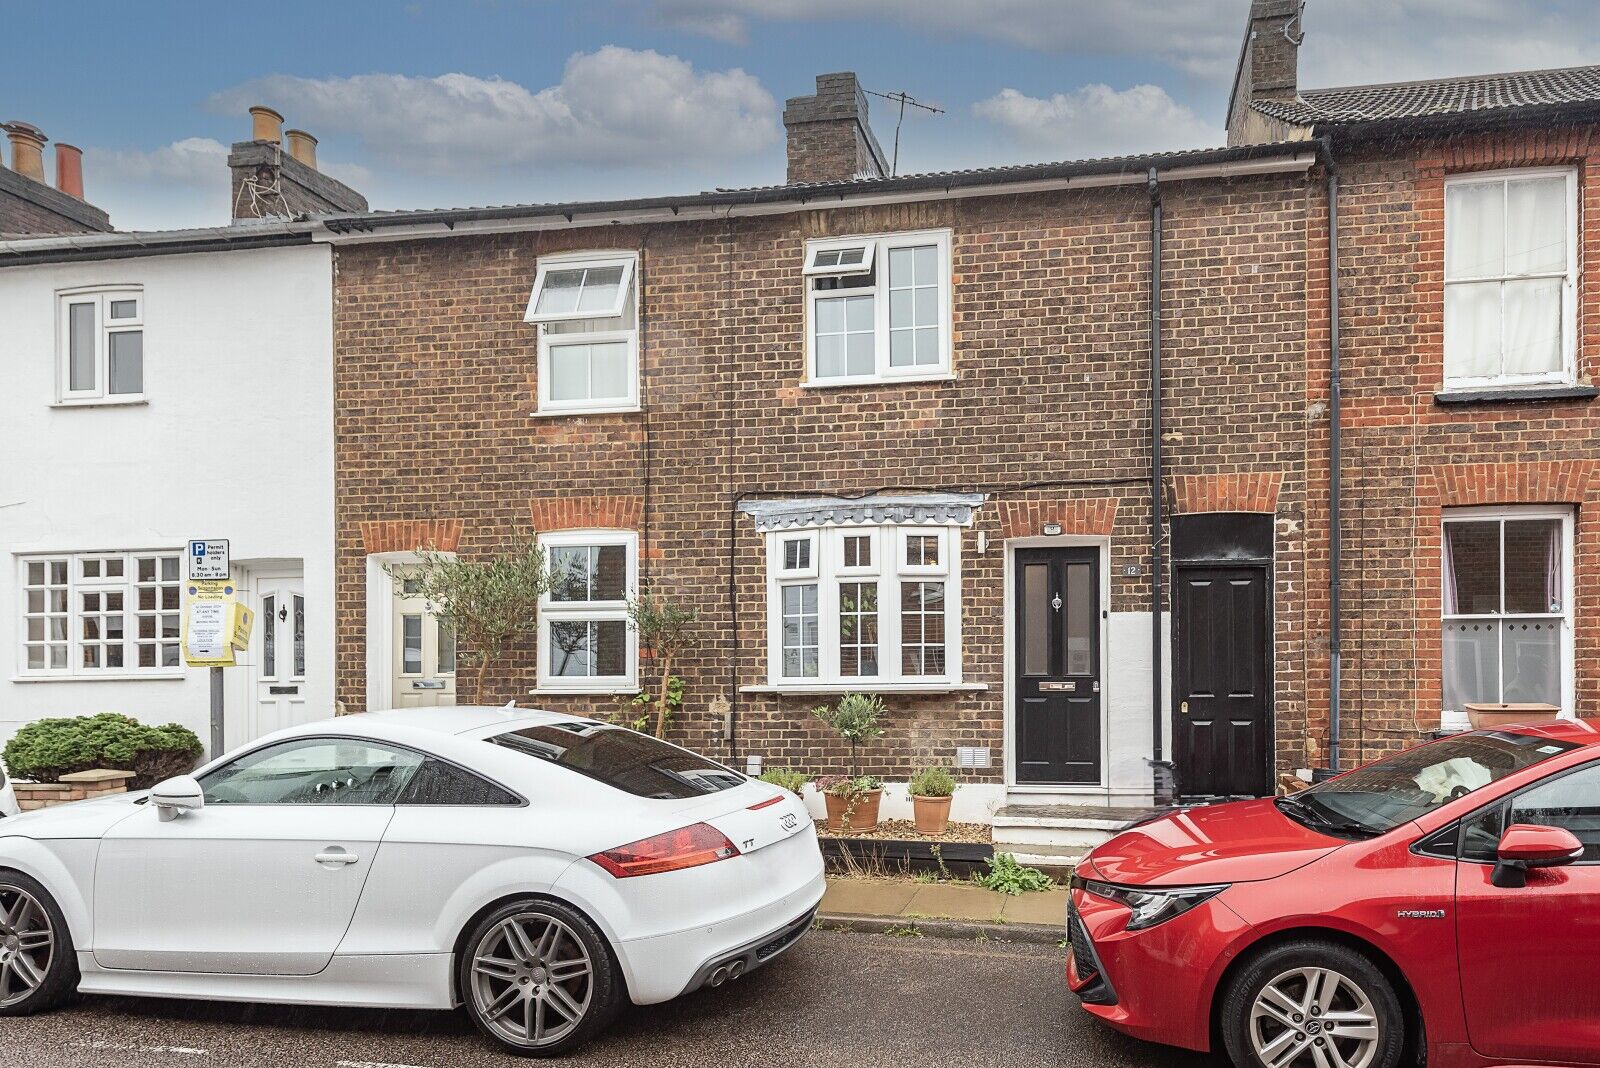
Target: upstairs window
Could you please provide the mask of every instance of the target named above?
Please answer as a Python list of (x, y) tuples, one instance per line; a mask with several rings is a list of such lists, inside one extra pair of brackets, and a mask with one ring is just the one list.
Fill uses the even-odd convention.
[(1444, 369), (1445, 387), (1463, 389), (1573, 382), (1575, 378), (1577, 243), (1576, 176), (1570, 169), (1505, 172), (1451, 178), (1446, 183)]
[(638, 409), (636, 255), (626, 253), (542, 256), (524, 320), (537, 325), (539, 335), (538, 392), (540, 412), (553, 414), (625, 411)]
[(951, 368), (950, 232), (936, 231), (809, 242), (803, 269), (808, 293), (808, 370), (810, 385), (845, 385), (858, 382), (928, 379), (948, 376)]
[(133, 402), (144, 398), (143, 291), (125, 287), (100, 290), (78, 290), (58, 295), (58, 399), (64, 402)]

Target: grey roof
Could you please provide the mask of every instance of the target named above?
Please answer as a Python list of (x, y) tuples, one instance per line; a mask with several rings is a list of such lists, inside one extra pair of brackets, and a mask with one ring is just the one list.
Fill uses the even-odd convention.
[(986, 500), (985, 494), (931, 493), (926, 494), (877, 494), (858, 498), (818, 497), (778, 499), (740, 502), (739, 509), (754, 518), (758, 530), (764, 531), (822, 526), (827, 524), (870, 523), (968, 523), (974, 509)]
[(1251, 105), (1262, 114), (1301, 126), (1341, 125), (1478, 116), (1499, 118), (1523, 109), (1559, 109), (1600, 104), (1600, 65), (1568, 68), (1459, 77), (1423, 81), (1305, 90), (1293, 101), (1260, 100)]
[(115, 231), (103, 233), (8, 237), (0, 240), (0, 268), (33, 263), (94, 259), (133, 258), (153, 255), (245, 249), (311, 243), (316, 225), (312, 222), (271, 218), (242, 220), (227, 226), (151, 231)]
[(664, 209), (718, 208), (783, 203), (812, 205), (859, 196), (952, 191), (964, 188), (1103, 175), (1141, 175), (1151, 169), (1172, 170), (1295, 156), (1317, 150), (1302, 139), (1236, 146), (880, 177), (860, 177), (836, 181), (719, 189), (676, 196), (559, 203), (527, 203), (480, 207), (390, 210), (324, 215), (316, 217), (332, 232), (366, 231), (383, 227), (548, 216), (587, 216)]

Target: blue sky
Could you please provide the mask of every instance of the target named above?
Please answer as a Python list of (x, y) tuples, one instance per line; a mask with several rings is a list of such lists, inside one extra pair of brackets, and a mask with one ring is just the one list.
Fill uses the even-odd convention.
[[(26, 120), (85, 150), (87, 191), (121, 229), (220, 224), (227, 218), (226, 145), (248, 136), (248, 104), (268, 103), (320, 138), (321, 164), (384, 208), (497, 203), (672, 192), (782, 181), (782, 100), (811, 91), (815, 73), (854, 69), (869, 90), (906, 90), (947, 110), (940, 116), (911, 115), (902, 133), (901, 172), (1220, 144), (1222, 114), (1249, 0), (415, 0), (397, 3), (278, 0), (272, 4), (0, 0), (8, 40), (0, 118)], [(1590, 0), (1308, 0), (1300, 84), (1309, 87), (1600, 62), (1600, 36)], [(894, 136), (891, 108), (879, 101), (874, 124), (885, 145)]]

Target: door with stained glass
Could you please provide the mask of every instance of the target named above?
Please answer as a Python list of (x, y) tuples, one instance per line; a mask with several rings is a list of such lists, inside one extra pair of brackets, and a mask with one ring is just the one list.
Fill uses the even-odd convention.
[(1014, 622), (1015, 764), (1017, 783), (1095, 785), (1102, 779), (1102, 616), (1099, 550), (1092, 548), (1017, 549), (1015, 556)]
[(395, 707), (449, 706), (455, 704), (456, 686), (456, 641), (449, 625), (439, 618), (434, 605), (421, 595), (417, 580), (402, 574), (394, 604), (392, 668), (394, 674), (393, 689)]
[(258, 573), (251, 578), (251, 596), (256, 613), (251, 666), (252, 697), (242, 736), (229, 735), (228, 745), (241, 745), (279, 729), (305, 722), (310, 718), (306, 701), (306, 669), (307, 651), (305, 583), (301, 573)]

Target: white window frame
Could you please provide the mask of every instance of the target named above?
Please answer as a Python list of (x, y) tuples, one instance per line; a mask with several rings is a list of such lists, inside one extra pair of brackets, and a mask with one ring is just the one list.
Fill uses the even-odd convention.
[[(627, 613), (626, 602), (637, 596), (638, 574), (638, 535), (635, 531), (611, 529), (558, 530), (538, 535), (538, 542), (547, 554), (556, 547), (622, 545), (626, 555), (626, 573), (624, 597), (621, 601), (587, 602), (553, 601), (548, 591), (540, 600), (537, 638), (537, 693), (632, 693), (638, 690), (639, 647), (637, 633)], [(586, 677), (551, 675), (549, 661), (551, 649), (550, 625), (559, 621), (616, 621), (625, 622), (625, 675)]]
[[(1496, 170), (1448, 176), (1445, 181), (1445, 222), (1444, 227), (1445, 259), (1441, 266), (1445, 294), (1453, 286), (1514, 279), (1562, 278), (1562, 370), (1532, 374), (1479, 376), (1451, 376), (1447, 364), (1441, 368), (1445, 389), (1463, 390), (1575, 383), (1576, 379), (1576, 355), (1580, 220), (1577, 192), (1577, 170), (1571, 166)], [(1467, 185), (1502, 184), (1508, 181), (1562, 176), (1566, 182), (1566, 270), (1563, 274), (1491, 275), (1451, 278), (1448, 274), (1448, 244), (1451, 232), (1450, 189)], [(1449, 330), (1448, 319), (1441, 305), (1441, 338)]]
[[(184, 673), (181, 644), (182, 615), (185, 610), (181, 548), (158, 549), (27, 553), (16, 556), (18, 600), (15, 679), (22, 681), (181, 678)], [(50, 667), (36, 668), (28, 666), (29, 646), (64, 644), (50, 638), (48, 624), (43, 642), (30, 641), (28, 631), (29, 609), (29, 564), (43, 563), (47, 569), (53, 561), (67, 564), (66, 598), (67, 658), (65, 668)], [(123, 665), (86, 667), (82, 664), (84, 645), (106, 646), (106, 639), (84, 640), (82, 595), (96, 592), (123, 594), (122, 625)], [(85, 576), (84, 562), (122, 559), (122, 576), (106, 578), (103, 563), (101, 576)], [(153, 558), (157, 560), (154, 581), (141, 583), (136, 572), (138, 558)], [(156, 607), (145, 611), (138, 607), (138, 591), (142, 586), (156, 589)], [(138, 665), (139, 644), (154, 644), (156, 664), (147, 667)], [(141, 639), (137, 630), (140, 615), (154, 616), (155, 637)], [(161, 636), (161, 616), (178, 615), (179, 636)], [(162, 645), (178, 645), (179, 662), (175, 665), (160, 664)], [(176, 607), (162, 607), (160, 590), (165, 586), (179, 590)], [(177, 568), (174, 579), (163, 579), (161, 560), (174, 559)], [(114, 614), (103, 607), (90, 615)], [(46, 614), (60, 616), (50, 612), (47, 598)]]
[[(110, 336), (119, 333), (144, 333), (145, 296), (142, 286), (131, 284), (81, 287), (56, 291), (57, 343), (57, 404), (133, 404), (145, 401), (148, 366), (141, 362), (140, 391), (133, 393), (110, 393)], [(71, 347), (70, 306), (91, 303), (95, 306), (94, 345), (95, 384), (90, 389), (71, 389)], [(131, 319), (110, 319), (110, 304), (132, 299), (136, 304), (136, 315)]]
[[(813, 530), (803, 531), (791, 531), (778, 532), (775, 542), (776, 549), (771, 566), (774, 574), (785, 580), (815, 579), (818, 575), (819, 563), (819, 550), (817, 532)], [(808, 558), (806, 566), (790, 569), (787, 565), (787, 545), (795, 542), (805, 543), (808, 547)]]
[[(524, 319), (538, 331), (537, 379), (539, 415), (597, 414), (640, 410), (639, 381), (638, 316), (642, 296), (636, 252), (588, 252), (551, 254), (540, 258)], [(562, 346), (623, 343), (627, 351), (627, 390), (623, 396), (597, 399), (556, 400), (551, 398), (551, 351)], [(580, 268), (619, 267), (624, 269), (615, 305), (601, 312), (535, 313), (535, 308), (550, 271)], [(634, 297), (631, 323), (627, 315), (629, 297)], [(562, 325), (578, 325), (583, 329), (560, 330)]]
[[(952, 234), (948, 229), (813, 240), (807, 242), (802, 276), (806, 292), (805, 341), (807, 387), (816, 388), (890, 382), (935, 381), (952, 377)], [(934, 245), (939, 259), (938, 274), (939, 312), (937, 318), (940, 358), (936, 364), (896, 368), (890, 365), (889, 254), (893, 249)], [(874, 303), (874, 373), (866, 375), (819, 376), (817, 368), (816, 335), (817, 301), (850, 296), (872, 296)], [(813, 268), (818, 251), (857, 247), (865, 244), (869, 249), (866, 266), (847, 270)], [(872, 288), (817, 291), (812, 278), (854, 276), (868, 273), (875, 261), (878, 270)]]
[[(831, 524), (818, 529), (813, 558), (815, 570), (809, 574), (783, 571), (782, 544), (797, 535), (794, 529), (771, 531), (766, 534), (768, 565), (768, 685), (770, 689), (803, 692), (823, 690), (857, 690), (864, 692), (943, 690), (962, 687), (962, 673), (960, 525), (890, 524)], [(945, 673), (937, 676), (905, 675), (902, 670), (901, 582), (944, 581)], [(879, 674), (875, 676), (842, 676), (839, 636), (841, 584), (870, 581), (876, 578), (878, 588)], [(818, 675), (809, 677), (783, 676), (783, 586), (816, 584), (818, 591)], [(941, 539), (941, 566), (902, 568), (904, 539), (907, 534), (935, 535)], [(873, 535), (873, 567), (843, 567), (844, 537), (865, 533)], [(894, 546), (898, 555), (890, 559), (883, 547)]]
[[(856, 276), (870, 273), (873, 268), (877, 243), (869, 238), (850, 241), (817, 241), (809, 243), (803, 275), (810, 277), (827, 276), (839, 277)], [(847, 263), (819, 264), (820, 256), (825, 253), (857, 249), (862, 249), (862, 258), (857, 262)]]
[[(1575, 685), (1574, 601), (1575, 589), (1574, 509), (1557, 506), (1489, 506), (1444, 509), (1441, 515), (1440, 564), (1440, 591), (1444, 589), (1444, 570), (1448, 565), (1448, 547), (1442, 527), (1451, 523), (1516, 520), (1554, 520), (1562, 523), (1563, 581), (1561, 624), (1561, 717), (1570, 718), (1574, 715)], [(1449, 622), (1490, 620), (1500, 623), (1522, 619), (1550, 619), (1555, 613), (1452, 614), (1444, 612), (1444, 603), (1441, 595), (1440, 620), (1441, 707), (1443, 703), (1443, 655), (1444, 628)], [(1444, 715), (1455, 720), (1455, 726), (1465, 726), (1465, 710), (1442, 708)], [(1500, 588), (1504, 597), (1504, 547), (1500, 551)], [(1501, 677), (1501, 697), (1504, 692), (1504, 681)]]

